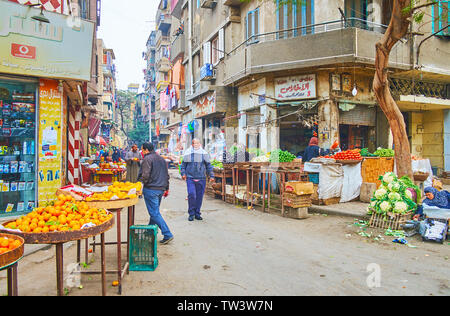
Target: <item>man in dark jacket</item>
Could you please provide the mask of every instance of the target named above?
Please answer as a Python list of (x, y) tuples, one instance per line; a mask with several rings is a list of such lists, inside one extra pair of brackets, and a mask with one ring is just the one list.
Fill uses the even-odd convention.
[(142, 151), (144, 155), (138, 178), (143, 184), (143, 192), (144, 198), (150, 217), (149, 225), (156, 225), (160, 228), (164, 237), (160, 242), (165, 245), (173, 239), (173, 235), (165, 221), (160, 213), (160, 206), (162, 198), (168, 196), (169, 184), (169, 176), (167, 164), (165, 160), (162, 157), (155, 153), (153, 144), (149, 143), (144, 143), (142, 146)]
[(199, 139), (192, 139), (192, 146), (183, 154), (183, 162), (180, 169), (182, 178), (186, 181), (188, 194), (188, 205), (189, 221), (198, 220), (202, 220), (200, 209), (201, 209), (204, 194), (206, 187), (206, 179), (208, 175), (210, 177), (210, 181), (214, 182), (214, 177), (213, 168), (210, 162), (209, 154), (202, 148)]

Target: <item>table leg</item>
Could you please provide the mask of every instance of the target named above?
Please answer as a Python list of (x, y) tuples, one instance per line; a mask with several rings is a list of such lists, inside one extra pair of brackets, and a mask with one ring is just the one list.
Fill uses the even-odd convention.
[(59, 296), (63, 296), (64, 294), (64, 281), (63, 260), (63, 243), (59, 243), (57, 244), (56, 245), (56, 263), (57, 291), (57, 295)]
[(80, 263), (81, 259), (81, 241), (79, 240), (77, 240), (77, 263)]
[(116, 212), (117, 216), (116, 215), (117, 225), (117, 256), (118, 276), (118, 280), (119, 284), (118, 286), (119, 288), (118, 293), (121, 294), (122, 290), (122, 286), (121, 273), (122, 269), (121, 258), (121, 210), (117, 208)]
[(267, 173), (263, 172), (263, 194), (262, 198), (263, 204), (263, 212), (265, 212), (265, 201), (266, 185), (266, 174)]
[(85, 263), (88, 264), (89, 260), (88, 256), (89, 248), (89, 242), (87, 237), (85, 240)]
[(18, 264), (16, 263), (7, 269), (7, 276), (8, 292), (8, 296), (18, 296), (18, 285), (17, 272), (17, 268)]
[[(128, 207), (128, 221), (127, 238), (127, 254), (126, 252), (127, 258), (127, 262), (128, 260), (129, 253), (130, 247), (130, 228), (133, 224), (133, 217), (132, 219), (133, 213), (133, 206), (129, 206), (131, 207)], [(127, 274), (129, 274), (129, 268), (127, 268)]]
[(101, 268), (102, 288), (102, 296), (106, 296), (106, 266), (105, 247), (105, 237), (103, 232), (101, 235)]
[(270, 212), (270, 208), (271, 192), (271, 188), (272, 178), (272, 174), (273, 173), (269, 172), (268, 177), (268, 209)]
[(250, 183), (249, 174), (249, 170), (250, 169), (246, 168), (246, 183), (247, 199), (247, 210), (249, 207), (249, 181)]

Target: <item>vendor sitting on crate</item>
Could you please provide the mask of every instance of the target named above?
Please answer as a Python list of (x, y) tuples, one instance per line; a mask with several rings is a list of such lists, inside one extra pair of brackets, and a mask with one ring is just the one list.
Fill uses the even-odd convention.
[(445, 209), (450, 209), (450, 192), (446, 191), (447, 190), (438, 191), (436, 188), (432, 187), (428, 187), (424, 189), (425, 196), (422, 202), (430, 206), (433, 206)]

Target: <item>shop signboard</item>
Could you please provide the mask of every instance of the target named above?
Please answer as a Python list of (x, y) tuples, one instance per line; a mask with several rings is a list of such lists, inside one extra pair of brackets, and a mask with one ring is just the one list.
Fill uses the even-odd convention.
[(195, 103), (194, 112), (194, 117), (197, 118), (205, 116), (216, 112), (216, 91), (208, 93), (201, 97), (199, 97)]
[(290, 76), (292, 77), (275, 78), (275, 95), (276, 99), (281, 100), (292, 100), (311, 99), (316, 98), (317, 94), (316, 89), (316, 74), (309, 74), (311, 75)]
[(50, 23), (44, 23), (32, 19), (32, 17), (41, 14), (39, 9), (7, 1), (0, 1), (0, 73), (23, 75), (45, 78), (82, 80), (89, 81), (91, 72), (91, 61), (94, 26), (93, 22), (78, 19), (65, 15), (44, 10), (45, 17), (49, 19)]
[(39, 157), (38, 188), (38, 199), (40, 203), (54, 199), (56, 190), (61, 186), (61, 165), (62, 157), (61, 146), (62, 148), (61, 133), (62, 105), (62, 95), (58, 88), (58, 82), (55, 80), (45, 79), (41, 79), (39, 90), (39, 149), (38, 153)]

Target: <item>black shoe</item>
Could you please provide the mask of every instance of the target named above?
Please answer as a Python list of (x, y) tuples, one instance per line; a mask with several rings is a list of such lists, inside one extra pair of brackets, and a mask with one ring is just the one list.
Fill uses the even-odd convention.
[(170, 241), (174, 239), (173, 237), (167, 237), (169, 238), (164, 237), (160, 242), (160, 244), (166, 244), (170, 242)]
[(189, 221), (193, 221), (194, 220), (194, 216), (192, 215), (190, 215), (188, 219)]
[(200, 216), (195, 216), (195, 219), (198, 220), (202, 220), (204, 219)]

